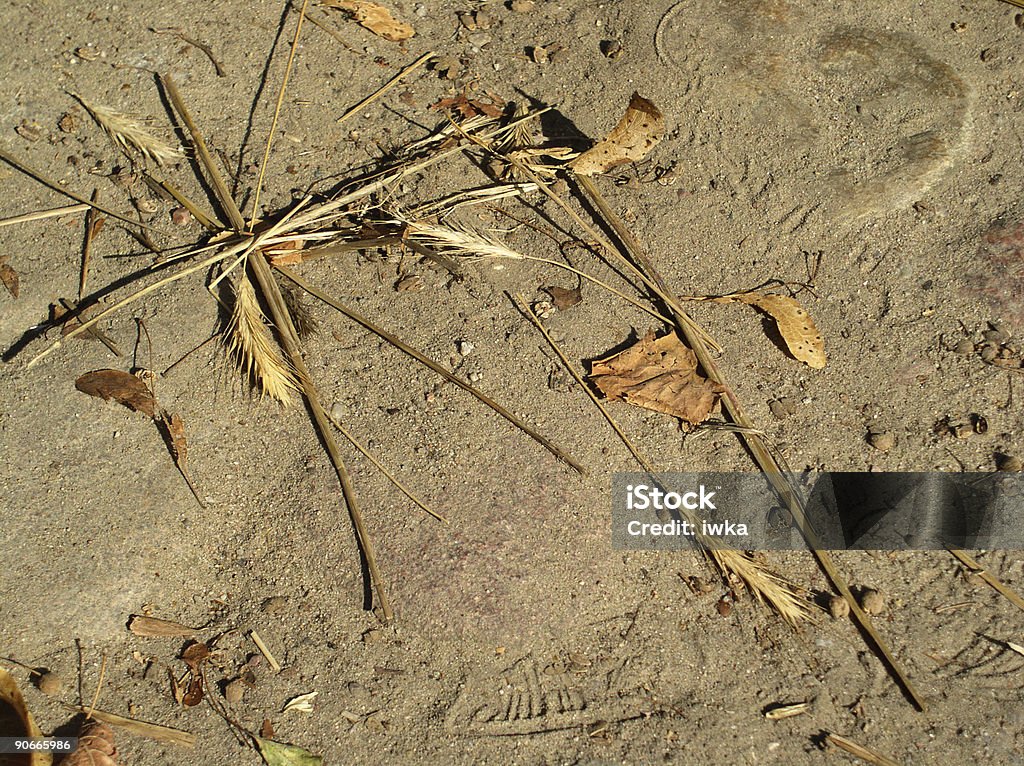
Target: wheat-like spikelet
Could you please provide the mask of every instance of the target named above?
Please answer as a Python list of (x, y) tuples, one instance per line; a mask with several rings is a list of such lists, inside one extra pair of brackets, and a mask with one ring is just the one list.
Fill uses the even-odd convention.
[(267, 395), (287, 406), (292, 402), (294, 392), (298, 391), (298, 380), (295, 372), (285, 359), (265, 322), (265, 317), (258, 303), (254, 289), (244, 270), (235, 285), (235, 302), (226, 332), (226, 344), (229, 354), (235, 358), (244, 373), (256, 380), (263, 395)]
[(85, 108), (116, 145), (128, 154), (134, 149), (158, 165), (180, 160), (184, 155), (180, 148), (173, 147), (149, 133), (140, 122), (112, 109), (91, 103), (79, 95), (73, 94)]
[(406, 225), (406, 237), (447, 255), (454, 256), (484, 258), (491, 257), (524, 260), (525, 256), (509, 248), (489, 235), (466, 228), (418, 221), (403, 221)]
[(758, 600), (766, 603), (773, 608), (788, 622), (794, 626), (810, 617), (806, 601), (802, 599), (788, 581), (771, 571), (742, 551), (727, 549), (711, 549), (709, 552), (719, 569), (727, 575), (734, 575), (742, 580)]

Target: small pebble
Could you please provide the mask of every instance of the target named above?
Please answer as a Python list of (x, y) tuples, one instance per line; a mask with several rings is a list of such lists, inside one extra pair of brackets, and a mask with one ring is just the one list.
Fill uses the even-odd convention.
[(471, 383), (478, 383), (483, 377), (481, 373), (473, 371), (469, 373), (468, 378)]
[(845, 618), (849, 615), (850, 609), (849, 604), (845, 598), (839, 595), (832, 595), (829, 600), (828, 605), (828, 609), (831, 616), (836, 619), (841, 619)]
[(535, 0), (512, 0), (509, 6), (512, 11), (518, 13), (526, 13), (534, 10), (536, 5)]
[(861, 608), (869, 615), (878, 615), (883, 613), (886, 609), (885, 600), (878, 591), (870, 588), (866, 588), (861, 592), (859, 600)]
[(999, 350), (997, 346), (988, 342), (981, 350), (981, 357), (982, 361), (989, 363), (994, 361), (999, 354)]
[(967, 355), (973, 354), (975, 351), (975, 346), (974, 342), (968, 339), (963, 339), (957, 343), (953, 350), (958, 354)]
[(997, 344), (1003, 344), (1009, 339), (1006, 333), (999, 329), (990, 329), (983, 332), (982, 335), (985, 341)]
[(867, 437), (868, 443), (873, 447), (881, 451), (885, 452), (891, 449), (895, 444), (895, 436), (890, 432), (870, 432)]
[(236, 704), (241, 701), (245, 691), (245, 684), (239, 677), (225, 684), (224, 691), (224, 697), (227, 702), (231, 704)]
[(189, 211), (183, 207), (177, 207), (171, 211), (171, 219), (173, 224), (177, 226), (184, 226), (192, 222), (192, 217)]
[(456, 346), (458, 353), (462, 356), (467, 356), (475, 350), (475, 346), (472, 342), (465, 340), (460, 340), (456, 342)]
[(56, 673), (48, 671), (39, 676), (36, 682), (37, 688), (47, 696), (55, 696), (61, 693), (63, 685), (63, 681)]

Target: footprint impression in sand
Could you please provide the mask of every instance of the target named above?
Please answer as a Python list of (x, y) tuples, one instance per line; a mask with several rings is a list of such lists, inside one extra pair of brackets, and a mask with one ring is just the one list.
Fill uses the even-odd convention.
[(797, 205), (796, 219), (820, 208), (827, 215), (856, 218), (914, 203), (951, 168), (965, 148), (971, 125), (972, 91), (951, 67), (929, 54), (914, 37), (885, 31), (842, 15), (858, 11), (837, 6), (815, 10), (811, 3), (780, 0), (683, 0), (662, 16), (655, 40), (660, 59), (682, 71), (686, 112), (708, 114), (715, 123), (701, 139), (723, 142), (728, 162), (762, 178), (749, 179), (758, 196), (775, 195), (781, 204)]

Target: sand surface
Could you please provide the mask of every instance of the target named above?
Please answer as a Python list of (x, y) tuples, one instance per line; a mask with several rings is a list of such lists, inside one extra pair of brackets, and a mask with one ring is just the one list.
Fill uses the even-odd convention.
[[(300, 265), (301, 273), (514, 410), (590, 469), (585, 479), (467, 395), (322, 304), (311, 306), (321, 329), (305, 343), (307, 363), (326, 404), (407, 485), (451, 520), (446, 526), (421, 513), (348, 444), (342, 444), (398, 619), (389, 627), (363, 608), (364, 577), (337, 480), (302, 405), (286, 410), (252, 395), (216, 343), (207, 344), (155, 381), (158, 400), (186, 422), (192, 478), (208, 507), (200, 508), (147, 418), (75, 391), (75, 378), (97, 368), (165, 370), (219, 331), (222, 319), (200, 271), (101, 322), (125, 355), (116, 358), (99, 342), (74, 340), (29, 369), (27, 364), (60, 330), (35, 331), (55, 302), (77, 297), (84, 220), (80, 214), (0, 228), (0, 253), (21, 278), (18, 299), (0, 290), (0, 432), (4, 546), (0, 555), (0, 656), (59, 672), (65, 701), (92, 697), (106, 656), (99, 707), (195, 733), (193, 751), (119, 733), (123, 764), (258, 764), (212, 706), (177, 706), (167, 678), (187, 638), (139, 638), (125, 628), (130, 614), (146, 613), (201, 627), (195, 639), (220, 638), (206, 672), (210, 695), (223, 702), (221, 684), (251, 670), (253, 684), (228, 712), (251, 732), (269, 718), (276, 739), (304, 746), (330, 763), (811, 764), (854, 762), (817, 746), (822, 732), (840, 733), (906, 764), (1024, 763), (1024, 659), (1000, 642), (1022, 642), (1020, 611), (943, 552), (843, 552), (835, 558), (851, 584), (879, 589), (887, 605), (876, 624), (930, 705), (917, 713), (850, 622), (823, 614), (797, 631), (743, 593), (725, 616), (718, 607), (729, 588), (699, 555), (612, 551), (609, 530), (611, 473), (636, 469), (631, 456), (508, 295), (546, 300), (545, 285), (577, 286), (567, 273), (533, 263), (471, 263), (462, 282), (398, 249), (334, 256)], [(618, 169), (596, 182), (679, 295), (724, 294), (775, 279), (814, 283), (799, 295), (825, 337), (830, 363), (816, 371), (787, 356), (748, 307), (700, 305), (693, 315), (725, 348), (719, 364), (752, 418), (795, 470), (987, 471), (1024, 450), (1020, 374), (998, 367), (1019, 364), (1013, 338), (1024, 332), (1023, 22), (1004, 2), (827, 3), (804, 0), (514, 3), (401, 0), (388, 5), (417, 31), (406, 43), (389, 42), (321, 7), (303, 30), (259, 204), (269, 214), (309, 191), (330, 189), (438, 124), (437, 100), (458, 95), (555, 107), (534, 138), (563, 146), (606, 135), (637, 90), (665, 113), (667, 135), (643, 163)], [(140, 202), (162, 248), (203, 242), (202, 226), (172, 224), (173, 203), (154, 196), (69, 92), (139, 117), (177, 143), (154, 73), (173, 76), (241, 203), (250, 206), (297, 15), (278, 3), (8, 3), (2, 12), (5, 54), (0, 91), (0, 147), (72, 190), (126, 213)], [(548, 201), (500, 203), (543, 234), (489, 208), (468, 208), (458, 218), (531, 255), (568, 261), (636, 296), (636, 289), (572, 242), (588, 238)], [(666, 470), (755, 470), (736, 436), (720, 430), (684, 437), (673, 418), (617, 403), (611, 411), (642, 450)], [(588, 287), (582, 303), (545, 320), (579, 371), (660, 325), (621, 299)], [(109, 304), (132, 288), (107, 289), (146, 270), (154, 257), (110, 219), (94, 243), (86, 294)], [(490, 183), (466, 158), (455, 158), (393, 190), (411, 201)], [(0, 215), (12, 216), (69, 202), (10, 167), (0, 167)], [(808, 552), (766, 555), (765, 562), (816, 597), (830, 588)], [(429, 49), (452, 68), (426, 67), (345, 124), (336, 118)], [(44, 733), (66, 730), (70, 714), (30, 685), (27, 670), (9, 662)], [(1024, 588), (1024, 568), (1016, 552), (978, 552), (978, 561), (1012, 587)], [(212, 209), (211, 197), (186, 163), (157, 173)], [(809, 701), (800, 717), (766, 721), (769, 706)], [(935, 424), (967, 425), (981, 414), (988, 431), (957, 438)], [(247, 636), (256, 629), (284, 668), (271, 671)], [(209, 46), (225, 77), (197, 47), (161, 30), (172, 27)], [(281, 711), (291, 697), (317, 691), (311, 712)], [(869, 430), (894, 437), (888, 451), (868, 445)], [(415, 273), (425, 289), (397, 292), (395, 282)]]

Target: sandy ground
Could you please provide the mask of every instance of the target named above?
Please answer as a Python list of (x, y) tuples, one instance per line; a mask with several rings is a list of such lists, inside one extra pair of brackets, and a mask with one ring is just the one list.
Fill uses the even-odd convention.
[[(83, 224), (81, 215), (0, 228), (0, 251), (20, 276), (20, 298), (0, 293), (3, 544), (0, 566), (0, 655), (59, 672), (68, 702), (93, 694), (106, 656), (100, 707), (195, 733), (194, 751), (119, 734), (123, 764), (259, 763), (211, 706), (176, 706), (165, 673), (187, 640), (139, 638), (125, 629), (129, 614), (148, 613), (200, 627), (199, 640), (222, 635), (207, 673), (214, 698), (256, 650), (246, 635), (255, 628), (285, 668), (276, 674), (262, 660), (230, 716), (254, 732), (269, 718), (277, 739), (298, 744), (334, 763), (640, 763), (815, 764), (853, 760), (817, 746), (822, 732), (838, 732), (907, 764), (1024, 763), (1023, 659), (1000, 642), (1021, 640), (1021, 613), (942, 552), (838, 554), (850, 583), (880, 589), (888, 608), (877, 624), (930, 706), (916, 713), (850, 622), (825, 616), (796, 630), (744, 597), (724, 616), (716, 606), (728, 589), (696, 554), (627, 554), (609, 548), (610, 474), (635, 467), (592, 403), (565, 381), (543, 340), (506, 297), (511, 291), (539, 301), (543, 285), (575, 286), (564, 274), (537, 266), (474, 264), (461, 284), (409, 257), (343, 256), (302, 265), (303, 274), (507, 404), (590, 468), (584, 479), (463, 393), (321, 305), (306, 358), (326, 403), (414, 490), (451, 519), (447, 527), (420, 513), (356, 452), (345, 450), (398, 616), (392, 627), (362, 609), (363, 582), (350, 524), (330, 465), (301, 406), (286, 411), (250, 396), (215, 344), (199, 350), (155, 383), (162, 404), (185, 418), (194, 480), (209, 507), (199, 508), (147, 419), (74, 390), (76, 376), (101, 367), (165, 369), (217, 331), (219, 314), (200, 274), (144, 299), (101, 325), (127, 354), (118, 360), (97, 342), (75, 341), (30, 369), (25, 364), (46, 342), (30, 333), (57, 300), (77, 295)], [(720, 364), (739, 397), (794, 469), (993, 471), (1000, 456), (1024, 454), (1019, 376), (988, 363), (1024, 328), (1022, 26), (1014, 8), (1001, 2), (829, 3), (793, 0), (502, 4), (403, 0), (390, 6), (418, 31), (406, 44), (388, 42), (333, 14), (337, 38), (307, 24), (286, 98), (262, 204), (273, 212), (310, 187), (327, 189), (438, 122), (428, 105), (459, 92), (559, 107), (543, 128), (553, 142), (610, 131), (635, 89), (665, 112), (669, 133), (646, 161), (598, 182), (679, 294), (714, 294), (751, 287), (767, 279), (808, 280), (806, 264), (820, 259), (813, 291), (800, 294), (827, 341), (829, 365), (814, 372), (768, 341), (756, 313), (736, 306), (701, 306), (694, 315), (726, 348)], [(0, 127), (5, 151), (121, 212), (144, 200), (164, 246), (200, 241), (200, 226), (171, 227), (172, 204), (110, 178), (129, 165), (67, 92), (144, 117), (173, 139), (153, 73), (172, 74), (240, 196), (250, 201), (296, 17), (280, 4), (8, 3), (0, 14), (5, 32)], [(738, 440), (724, 431), (684, 438), (671, 418), (617, 404), (617, 420), (666, 470), (753, 469)], [(547, 320), (580, 370), (653, 326), (649, 316), (593, 289), (580, 305)], [(147, 267), (152, 257), (111, 220), (95, 244), (87, 294)], [(345, 125), (335, 119), (427, 49), (452, 58), (452, 80), (425, 69)], [(5, 217), (64, 204), (60, 196), (8, 167), (0, 170)], [(464, 216), (524, 252), (558, 259), (553, 240), (488, 210)], [(455, 162), (411, 181), (403, 192), (425, 200), (488, 179), (469, 164)], [(815, 594), (829, 588), (807, 552), (768, 555), (768, 564)], [(63, 731), (70, 714), (28, 684), (28, 671), (10, 663), (44, 732)], [(536, 210), (510, 201), (504, 207), (567, 242), (577, 235), (549, 202)], [(1024, 587), (1018, 554), (982, 551), (978, 559), (1011, 586)], [(988, 432), (961, 439), (934, 430), (939, 421), (961, 424), (984, 415)], [(210, 46), (226, 77), (195, 47), (157, 30), (171, 26)], [(780, 721), (765, 720), (768, 706), (808, 701), (806, 714)], [(621, 286), (615, 273), (575, 250), (571, 262)], [(187, 165), (163, 175), (206, 201)], [(312, 712), (281, 711), (289, 698), (317, 691)], [(395, 280), (412, 272), (425, 277), (423, 292), (396, 292)], [(866, 443), (870, 428), (895, 438), (887, 452)]]

